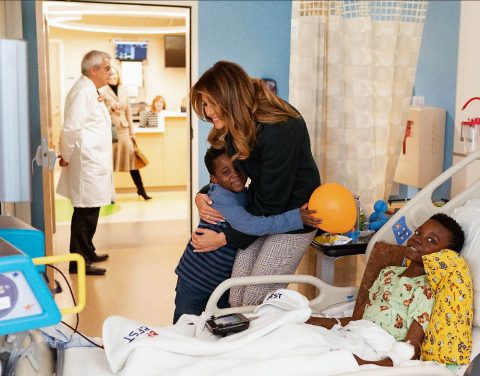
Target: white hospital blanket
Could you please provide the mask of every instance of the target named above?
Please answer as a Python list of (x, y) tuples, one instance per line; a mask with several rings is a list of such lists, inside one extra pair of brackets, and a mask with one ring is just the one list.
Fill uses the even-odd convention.
[(269, 313), (252, 321), (249, 330), (223, 338), (211, 335), (204, 327), (204, 322), (201, 317), (184, 315), (176, 325), (165, 328), (157, 328), (148, 326), (116, 316), (110, 317), (104, 322), (103, 333), (105, 350), (111, 370), (122, 375), (226, 375), (231, 376), (251, 373), (283, 375), (334, 375), (359, 369), (352, 352), (364, 359), (377, 360), (385, 357), (395, 343), (393, 337), (375, 324), (364, 320), (353, 322), (341, 329), (336, 326), (331, 330), (304, 324), (311, 312), (309, 307), (292, 311)]

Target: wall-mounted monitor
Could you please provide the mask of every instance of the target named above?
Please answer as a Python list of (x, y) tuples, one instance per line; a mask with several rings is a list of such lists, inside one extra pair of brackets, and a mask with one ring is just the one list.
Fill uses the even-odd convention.
[(165, 35), (164, 39), (165, 51), (165, 68), (174, 67), (186, 67), (186, 40), (185, 35)]
[(144, 61), (147, 57), (147, 42), (126, 42), (120, 41), (115, 43), (115, 55), (116, 59), (123, 61)]

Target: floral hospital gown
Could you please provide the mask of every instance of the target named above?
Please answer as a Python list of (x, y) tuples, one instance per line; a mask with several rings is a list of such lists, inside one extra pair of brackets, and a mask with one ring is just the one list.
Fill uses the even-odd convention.
[(379, 275), (372, 286), (369, 291), (369, 302), (366, 307), (363, 315), (363, 319), (369, 320), (380, 326), (387, 331), (398, 341), (403, 341), (406, 336), (412, 322), (415, 320), (422, 326), (425, 333), (428, 326), (432, 309), (434, 304), (434, 296), (427, 279), (426, 275), (415, 277), (406, 277), (401, 275), (406, 269), (406, 267), (391, 266), (381, 270)]

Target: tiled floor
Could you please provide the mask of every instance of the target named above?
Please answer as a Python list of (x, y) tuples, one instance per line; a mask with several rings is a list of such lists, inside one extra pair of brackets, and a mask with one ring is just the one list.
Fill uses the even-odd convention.
[[(80, 316), (79, 330), (91, 336), (100, 336), (104, 319), (111, 315), (119, 315), (153, 325), (161, 326), (170, 324), (172, 319), (174, 294), (176, 279), (174, 270), (190, 236), (186, 194), (186, 191), (152, 192), (153, 199), (148, 201), (139, 200), (135, 194), (121, 194), (117, 196), (116, 202), (122, 209), (113, 215), (100, 218), (94, 241), (99, 253), (108, 252), (110, 256), (109, 261), (97, 265), (107, 269), (107, 276), (87, 276), (87, 306)], [(56, 254), (67, 253), (70, 235), (70, 222), (57, 223), (56, 246)], [(65, 292), (56, 298), (62, 304), (69, 304), (69, 293)], [(73, 324), (75, 316), (69, 316), (66, 321)], [(77, 284), (72, 274), (73, 286)]]
[[(142, 222), (164, 220), (186, 220), (188, 216), (187, 195), (186, 191), (180, 190), (171, 191), (147, 192), (154, 199), (146, 201), (141, 198), (134, 193), (124, 193), (116, 195), (115, 204), (118, 210), (112, 215), (104, 216), (100, 216), (99, 223), (109, 223)], [(56, 195), (57, 209), (62, 208), (73, 210), (68, 199)], [(70, 218), (71, 213), (62, 213), (56, 218)], [(56, 224), (70, 224), (69, 220), (58, 222), (58, 219)]]

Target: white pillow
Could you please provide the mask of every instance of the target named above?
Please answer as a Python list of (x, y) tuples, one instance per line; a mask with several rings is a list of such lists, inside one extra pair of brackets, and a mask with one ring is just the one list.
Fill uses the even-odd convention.
[(472, 276), (474, 293), (474, 326), (480, 327), (480, 199), (476, 198), (466, 202), (464, 206), (455, 209), (451, 215), (462, 227), (465, 234), (465, 242), (461, 252), (461, 255), (466, 259)]

